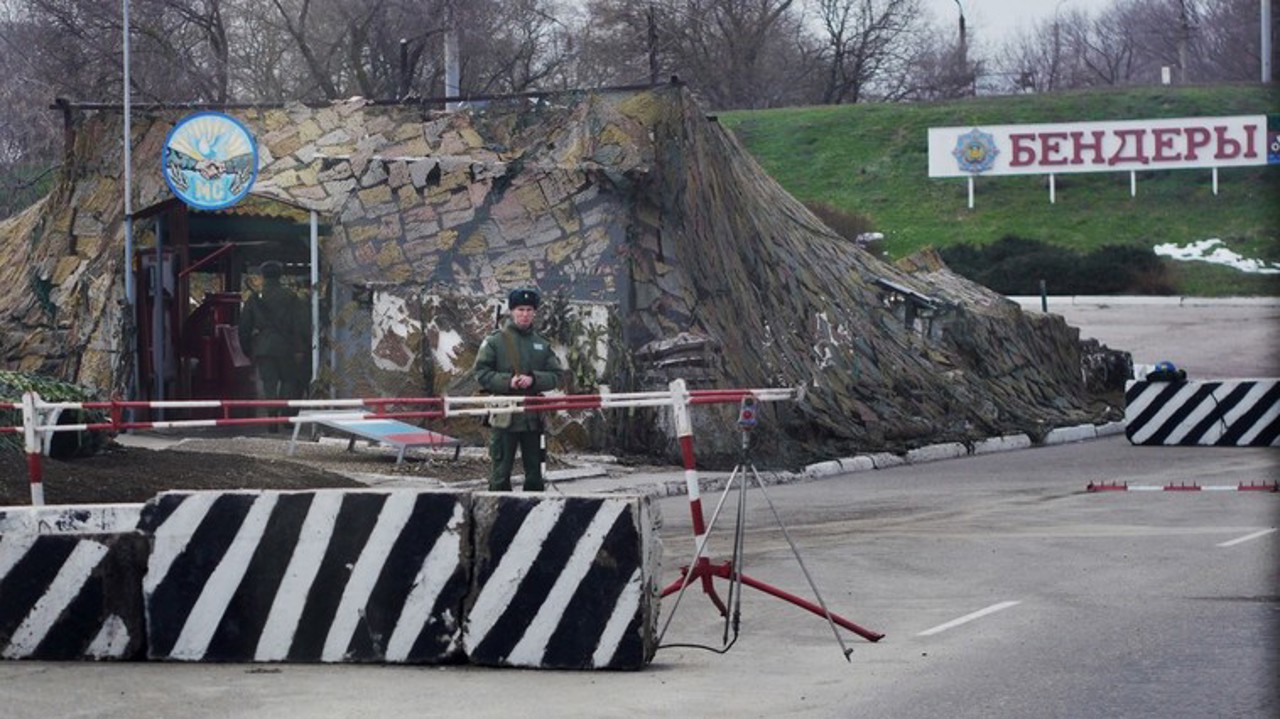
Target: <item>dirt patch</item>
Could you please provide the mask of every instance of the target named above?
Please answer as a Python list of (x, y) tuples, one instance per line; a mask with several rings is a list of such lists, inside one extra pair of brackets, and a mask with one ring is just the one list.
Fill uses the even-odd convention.
[[(143, 502), (163, 491), (183, 489), (198, 490), (259, 489), (296, 490), (368, 486), (352, 476), (433, 479), (441, 485), (481, 482), (487, 475), (489, 464), (485, 457), (467, 453), (454, 460), (452, 451), (408, 456), (398, 465), (394, 453), (380, 447), (360, 447), (348, 452), (345, 443), (299, 443), (294, 456), (287, 455), (287, 443), (281, 440), (239, 437), (220, 439), (186, 439), (169, 448), (157, 450), (111, 443), (106, 450), (92, 456), (65, 460), (42, 458), (44, 496), (47, 504)], [(29, 475), (25, 455), (0, 450), (0, 506), (27, 505), (31, 502)]]

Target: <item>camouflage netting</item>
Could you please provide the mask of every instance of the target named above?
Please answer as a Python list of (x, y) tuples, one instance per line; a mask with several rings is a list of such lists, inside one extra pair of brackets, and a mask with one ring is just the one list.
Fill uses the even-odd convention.
[[(615, 391), (661, 389), (676, 377), (699, 387), (801, 386), (803, 402), (771, 406), (757, 435), (757, 455), (788, 461), (859, 451), (899, 451), (926, 444), (1026, 431), (1037, 438), (1053, 426), (1114, 419), (1117, 411), (1097, 401), (1083, 377), (1079, 334), (1059, 317), (1024, 314), (1015, 304), (949, 272), (933, 254), (890, 266), (838, 237), (766, 175), (729, 132), (703, 113), (686, 89), (672, 84), (643, 91), (577, 93), (450, 113), (349, 101), (326, 107), (235, 111), (260, 141), (260, 173), (253, 200), (320, 213), (323, 296), (321, 386), (340, 397), (413, 396), (474, 391), (466, 370), (502, 296), (514, 285), (539, 285), (549, 297), (550, 331), (564, 347), (578, 392), (606, 383)], [(74, 144), (58, 188), (40, 204), (0, 225), (0, 352), (5, 366), (50, 374), (112, 395), (124, 395), (132, 372), (132, 331), (122, 304), (123, 211), (119, 113), (77, 113)], [(668, 417), (659, 411), (557, 419), (553, 426), (562, 445), (674, 451)], [(157, 162), (166, 133), (184, 113), (176, 110), (134, 116), (135, 209), (171, 201)], [(740, 443), (731, 408), (695, 412), (699, 457), (731, 456)]]

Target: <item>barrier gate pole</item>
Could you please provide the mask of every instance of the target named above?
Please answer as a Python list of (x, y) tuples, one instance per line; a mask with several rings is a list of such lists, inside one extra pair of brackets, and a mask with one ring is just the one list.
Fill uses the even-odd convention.
[(24, 446), (28, 468), (31, 501), (33, 506), (41, 506), (45, 504), (42, 477), (41, 438), (36, 428), (39, 423), (40, 415), (36, 406), (39, 399), (38, 394), (33, 391), (23, 393), (22, 405)]
[[(722, 615), (727, 615), (728, 608), (719, 596), (713, 582), (714, 573), (706, 553), (707, 531), (701, 500), (698, 477), (693, 450), (692, 424), (689, 412), (690, 397), (684, 380), (678, 379), (670, 383), (673, 417), (680, 446), (697, 552), (692, 567), (681, 567), (681, 578), (663, 590), (662, 597), (677, 591), (692, 578), (700, 578), (702, 589)], [(685, 578), (690, 571), (693, 576)]]

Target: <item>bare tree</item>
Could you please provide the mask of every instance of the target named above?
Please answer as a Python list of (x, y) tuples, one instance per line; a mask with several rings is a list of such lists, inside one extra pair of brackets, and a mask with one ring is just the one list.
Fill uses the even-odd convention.
[(963, 43), (948, 23), (945, 27), (933, 26), (922, 32), (908, 50), (907, 69), (897, 98), (905, 100), (935, 100), (961, 97), (974, 94), (978, 81), (986, 71), (986, 62), (971, 51), (966, 39)]
[[(1205, 80), (1220, 81), (1252, 81), (1258, 78), (1261, 59), (1260, 14), (1258, 0), (1220, 0), (1205, 7), (1199, 29), (1198, 58), (1201, 64)], [(1280, 9), (1280, 2), (1272, 0), (1272, 14), (1274, 19)]]
[(1088, 72), (1084, 59), (1093, 29), (1093, 21), (1083, 10), (1069, 9), (1037, 23), (1030, 28), (1017, 33), (1000, 48), (995, 64), (996, 74), (1004, 81), (1000, 91), (1025, 92), (1050, 92), (1087, 85), (1085, 76)]
[(825, 35), (825, 54), (823, 58), (825, 80), (821, 100), (825, 105), (862, 100), (878, 83), (893, 86), (888, 76), (901, 73), (910, 47), (909, 38), (922, 29), (922, 14), (919, 0), (816, 0), (816, 11)]
[(1004, 90), (1041, 92), (1093, 86), (1161, 82), (1166, 67), (1174, 82), (1250, 81), (1256, 78), (1260, 59), (1258, 0), (1117, 0), (1114, 4), (1093, 16), (1072, 9), (1021, 34), (1001, 49), (997, 71), (1007, 79)]
[(611, 78), (625, 82), (647, 81), (675, 74), (690, 83), (712, 107), (723, 109), (769, 106), (804, 96), (815, 55), (812, 36), (805, 28), (793, 0), (594, 0), (587, 5), (589, 34), (577, 61), (603, 60)]
[(61, 142), (59, 119), (46, 108), (53, 97), (51, 89), (33, 70), (38, 49), (28, 46), (38, 33), (28, 18), (20, 18), (0, 4), (0, 77), (4, 78), (0, 83), (0, 220), (34, 202), (46, 192), (60, 158)]

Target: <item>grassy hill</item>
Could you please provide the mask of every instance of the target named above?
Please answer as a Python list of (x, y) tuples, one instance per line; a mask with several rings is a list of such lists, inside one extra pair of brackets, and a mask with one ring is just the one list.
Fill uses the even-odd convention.
[[(1243, 256), (1280, 263), (1280, 166), (1220, 169), (1218, 197), (1213, 195), (1210, 170), (1152, 171), (1138, 174), (1137, 197), (1130, 197), (1128, 173), (1061, 175), (1056, 177), (1056, 204), (1049, 204), (1047, 178), (1040, 176), (978, 178), (974, 210), (967, 209), (967, 187), (964, 179), (930, 179), (927, 175), (928, 127), (1280, 113), (1280, 87), (1255, 85), (1126, 88), (1039, 95), (974, 98), (944, 103), (847, 105), (723, 113), (719, 119), (790, 193), (807, 203), (823, 203), (847, 212), (865, 215), (886, 238), (882, 248), (895, 259), (927, 246), (943, 247), (957, 243), (985, 244), (1011, 234), (1085, 252), (1111, 243), (1152, 248), (1155, 244), (1219, 238)], [(1182, 295), (1280, 294), (1280, 282), (1275, 275), (1251, 275), (1201, 262), (1178, 262), (1169, 268)]]

